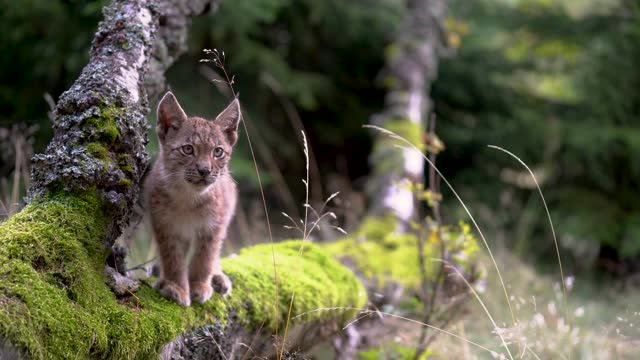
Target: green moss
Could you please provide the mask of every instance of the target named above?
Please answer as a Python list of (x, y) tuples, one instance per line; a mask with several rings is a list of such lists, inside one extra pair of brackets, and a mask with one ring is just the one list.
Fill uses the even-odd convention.
[(390, 43), (392, 44), (386, 46), (384, 50), (385, 54), (385, 58), (388, 63), (393, 63), (391, 62), (395, 61), (402, 52), (402, 50), (400, 46), (396, 43)]
[(87, 194), (75, 197), (54, 195), (44, 200), (30, 204), (20, 213), (0, 225), (0, 334), (19, 347), (29, 349), (34, 358), (42, 358), (55, 354), (88, 353), (88, 347), (105, 350), (109, 346), (100, 317), (93, 317), (91, 312), (100, 311), (100, 298), (106, 295), (102, 279), (97, 270), (107, 254), (101, 249), (100, 241), (104, 227), (101, 207), (94, 196)]
[[(385, 360), (389, 359), (398, 360), (404, 360), (415, 359), (415, 355), (416, 349), (398, 344), (385, 344), (380, 346), (371, 348), (358, 354), (358, 359), (363, 360), (378, 360), (382, 359)], [(430, 358), (435, 355), (430, 351), (426, 351), (417, 359), (422, 360)]]
[(101, 144), (93, 142), (94, 143), (88, 143), (86, 147), (87, 152), (94, 156), (96, 159), (100, 160), (105, 170), (108, 170), (111, 161), (108, 149)]
[(118, 157), (118, 167), (124, 172), (128, 174), (132, 174), (134, 173), (134, 169), (132, 164), (131, 163), (130, 156), (127, 154), (119, 154)]
[[(242, 318), (247, 319), (249, 323), (257, 324), (266, 321), (265, 326), (273, 328), (277, 320), (281, 325), (286, 318), (292, 294), (295, 294), (292, 309), (293, 316), (321, 308), (347, 307), (360, 308), (367, 304), (366, 291), (350, 270), (339, 263), (334, 257), (318, 246), (308, 242), (288, 241), (274, 245), (265, 244), (256, 246), (241, 251), (240, 256), (234, 259), (223, 260), (223, 268), (227, 274), (233, 278), (234, 284), (242, 284), (241, 288), (235, 287), (230, 301), (242, 306), (243, 299), (248, 300), (253, 306), (242, 310), (243, 314)], [(314, 311), (295, 320), (305, 322), (335, 317), (344, 320), (352, 318), (354, 311)], [(277, 266), (279, 301), (275, 303), (275, 285), (273, 279), (273, 259), (274, 255)]]
[(389, 90), (393, 90), (397, 85), (398, 83), (397, 78), (392, 76), (386, 76), (385, 78), (384, 76), (382, 83), (385, 88)]
[[(156, 357), (162, 346), (184, 332), (206, 324), (218, 322), (224, 324), (229, 313), (236, 313), (247, 328), (274, 329), (276, 322), (282, 327), (291, 297), (295, 294), (292, 315), (299, 315), (319, 308), (342, 307), (363, 307), (367, 302), (365, 291), (353, 274), (317, 245), (308, 244), (296, 241), (256, 246), (242, 251), (238, 257), (224, 260), (223, 267), (234, 283), (233, 293), (226, 300), (216, 295), (206, 304), (183, 308), (163, 298), (147, 284), (126, 303), (119, 302), (105, 285), (102, 275), (106, 254), (101, 245), (105, 223), (102, 206), (96, 194), (91, 192), (82, 195), (56, 194), (32, 202), (21, 212), (0, 225), (0, 335), (35, 359), (96, 358), (132, 358), (147, 359)], [(353, 311), (334, 310), (313, 312), (291, 321), (303, 323), (331, 320), (345, 321), (353, 316)], [(279, 298), (274, 289), (272, 255), (278, 270)]]
[[(404, 155), (402, 149), (398, 149), (398, 145), (403, 146), (407, 145), (396, 139), (383, 134), (380, 134), (376, 139), (372, 152), (372, 158), (375, 165), (373, 169), (374, 174), (403, 174)], [(426, 147), (424, 143), (424, 133), (418, 124), (414, 123), (407, 119), (397, 118), (386, 120), (382, 127), (395, 133), (417, 147), (420, 151), (425, 151)]]
[[(385, 217), (371, 217), (366, 219), (358, 230), (352, 236), (326, 246), (329, 252), (343, 258), (348, 258), (367, 279), (377, 281), (380, 287), (384, 286), (386, 282), (393, 281), (401, 284), (409, 288), (416, 288), (420, 285), (422, 277), (420, 270), (417, 248), (419, 239), (413, 234), (401, 234), (396, 231), (396, 220), (391, 216)], [(457, 226), (446, 226), (442, 228), (442, 237), (456, 264), (467, 270), (474, 264), (478, 249), (477, 243), (466, 224), (461, 223)], [(429, 259), (440, 258), (440, 243), (435, 232), (427, 240), (424, 251), (424, 257), (427, 261), (427, 277), (431, 278), (436, 274), (440, 264)]]
[(114, 143), (120, 137), (120, 132), (117, 125), (117, 118), (123, 114), (123, 110), (121, 108), (113, 107), (105, 107), (100, 109), (100, 115), (86, 120), (86, 124), (94, 127), (99, 137), (99, 139), (109, 144)]
[(109, 155), (107, 148), (102, 145), (98, 143), (91, 143), (87, 144), (86, 149), (89, 153), (98, 159), (103, 160), (104, 160), (108, 159)]
[(124, 178), (120, 180), (119, 179), (118, 185), (123, 188), (126, 189), (127, 189), (131, 188), (132, 183), (131, 180)]

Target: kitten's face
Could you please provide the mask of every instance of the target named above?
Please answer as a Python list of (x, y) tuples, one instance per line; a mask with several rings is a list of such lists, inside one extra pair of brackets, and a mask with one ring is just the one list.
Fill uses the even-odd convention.
[(198, 117), (187, 117), (182, 110), (172, 94), (168, 93), (161, 101), (158, 107), (158, 125), (156, 130), (162, 147), (162, 157), (163, 165), (169, 177), (173, 180), (183, 181), (198, 189), (203, 189), (214, 183), (222, 175), (228, 171), (228, 166), (233, 146), (237, 140), (237, 130), (239, 119), (239, 105), (236, 99), (214, 120), (208, 120)]

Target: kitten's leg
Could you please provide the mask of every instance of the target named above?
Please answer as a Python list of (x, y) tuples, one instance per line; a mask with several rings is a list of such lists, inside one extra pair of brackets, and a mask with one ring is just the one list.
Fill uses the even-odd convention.
[[(231, 283), (227, 277), (221, 272), (220, 255), (223, 237), (223, 231), (212, 235), (198, 237), (195, 246), (195, 251), (189, 269), (189, 278), (191, 294), (193, 300), (203, 304), (212, 297), (213, 289), (212, 284), (221, 290), (221, 295), (228, 295), (231, 290)], [(227, 286), (221, 287), (217, 286), (221, 280), (221, 276), (224, 277), (224, 284)]]
[(231, 294), (232, 288), (232, 283), (228, 276), (223, 273), (222, 270), (220, 255), (220, 248), (222, 244), (224, 237), (221, 237), (218, 245), (218, 249), (213, 260), (213, 273), (212, 284), (214, 289), (219, 293), (224, 296)]
[(156, 242), (158, 246), (160, 268), (161, 272), (160, 277), (154, 286), (159, 291), (162, 296), (173, 300), (181, 306), (190, 306), (191, 302), (189, 294), (189, 286), (186, 268), (186, 253), (188, 249), (188, 242), (177, 239), (171, 239), (166, 237), (158, 237)]

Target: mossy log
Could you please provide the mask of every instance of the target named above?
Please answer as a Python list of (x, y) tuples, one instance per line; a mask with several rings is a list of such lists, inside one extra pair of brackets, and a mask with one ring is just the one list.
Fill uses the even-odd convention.
[[(211, 350), (213, 355), (230, 356), (241, 341), (249, 345), (259, 329), (269, 336), (279, 327), (283, 332), (292, 296), (291, 316), (306, 314), (291, 320), (292, 336), (288, 342), (304, 342), (294, 334), (310, 336), (310, 331), (331, 333), (353, 317), (354, 310), (313, 311), (320, 308), (361, 308), (367, 304), (366, 291), (353, 273), (317, 245), (295, 241), (255, 246), (242, 251), (237, 257), (223, 260), (224, 269), (234, 282), (233, 294), (224, 299), (217, 295), (204, 305), (183, 308), (163, 298), (147, 284), (143, 284), (139, 291), (124, 298), (117, 298), (106, 285), (102, 274), (107, 253), (98, 240), (105, 234), (104, 206), (93, 191), (82, 195), (52, 194), (38, 199), (0, 226), (0, 338), (27, 358), (79, 358), (148, 359), (156, 357), (164, 350), (176, 357)], [(188, 343), (173, 341), (192, 331), (209, 334), (213, 351), (206, 346), (189, 347)], [(259, 353), (270, 353), (269, 344), (254, 343), (251, 350)], [(277, 270), (277, 288), (274, 279), (274, 259)], [(166, 348), (167, 343), (181, 348)]]

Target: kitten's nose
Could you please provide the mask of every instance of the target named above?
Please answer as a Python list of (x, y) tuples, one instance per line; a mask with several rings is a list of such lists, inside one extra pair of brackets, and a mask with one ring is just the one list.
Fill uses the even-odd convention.
[(211, 172), (211, 169), (210, 169), (206, 167), (197, 167), (197, 170), (200, 175), (204, 177), (204, 176), (208, 176)]

